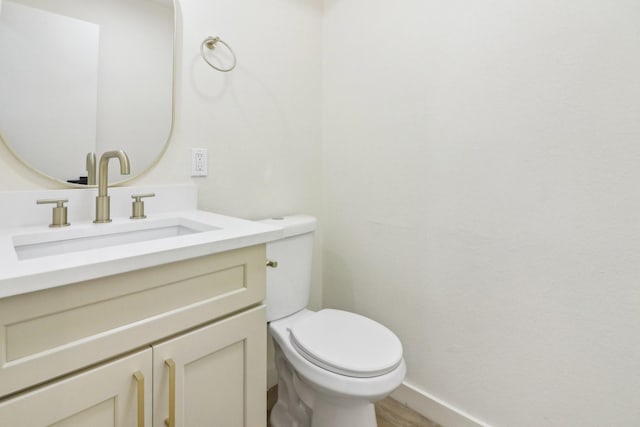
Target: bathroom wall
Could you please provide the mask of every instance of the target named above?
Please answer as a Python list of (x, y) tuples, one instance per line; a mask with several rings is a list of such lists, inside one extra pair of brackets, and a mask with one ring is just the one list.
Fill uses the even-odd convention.
[(422, 394), (416, 405), (439, 421), (442, 414), (454, 414), (444, 426), (487, 424), (507, 427), (632, 426), (640, 419), (640, 190), (640, 4), (636, 1), (438, 1), (325, 0), (324, 151), (326, 214), (324, 224), (324, 305), (349, 309), (375, 318), (392, 328), (403, 340), (408, 368), (407, 385)]

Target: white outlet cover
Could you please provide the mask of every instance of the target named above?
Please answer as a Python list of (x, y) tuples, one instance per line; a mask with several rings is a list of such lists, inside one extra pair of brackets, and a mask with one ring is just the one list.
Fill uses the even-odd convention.
[(201, 148), (192, 148), (191, 165), (191, 176), (196, 177), (201, 177), (208, 176), (208, 154), (207, 149)]

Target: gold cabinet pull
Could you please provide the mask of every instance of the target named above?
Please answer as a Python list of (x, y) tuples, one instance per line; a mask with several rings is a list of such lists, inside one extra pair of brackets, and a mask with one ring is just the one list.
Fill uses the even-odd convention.
[(175, 375), (176, 366), (173, 359), (168, 359), (164, 362), (169, 368), (169, 415), (168, 419), (165, 419), (165, 425), (168, 427), (175, 427), (175, 390), (176, 392)]
[(133, 374), (137, 384), (137, 423), (138, 427), (145, 427), (144, 402), (145, 404), (144, 391), (144, 376), (141, 371), (138, 371)]

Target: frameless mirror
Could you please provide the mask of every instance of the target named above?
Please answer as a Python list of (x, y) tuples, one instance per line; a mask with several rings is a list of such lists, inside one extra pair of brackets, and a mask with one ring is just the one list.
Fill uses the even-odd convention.
[(172, 129), (175, 13), (173, 0), (2, 0), (0, 17), (0, 136), (17, 158), (42, 174), (62, 182), (80, 184), (87, 175), (87, 154), (94, 153), (98, 158), (104, 151), (124, 150), (130, 158), (131, 175), (121, 176), (115, 161), (111, 163), (109, 172), (110, 182), (128, 179), (149, 169), (163, 153)]

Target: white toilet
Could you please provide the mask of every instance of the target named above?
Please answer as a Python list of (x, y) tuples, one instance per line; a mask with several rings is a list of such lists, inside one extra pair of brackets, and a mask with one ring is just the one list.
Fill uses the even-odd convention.
[(268, 268), (266, 298), (268, 329), (275, 342), (275, 359), (278, 376), (278, 400), (272, 411), (270, 420), (272, 427), (370, 427), (377, 425), (373, 403), (385, 397), (401, 384), (406, 372), (400, 341), (389, 329), (370, 319), (350, 312), (326, 309), (315, 312), (306, 309), (310, 292), (313, 238), (317, 220), (309, 216), (297, 215), (261, 221), (284, 228), (284, 238), (267, 244), (267, 258), (278, 263), (276, 268)]

